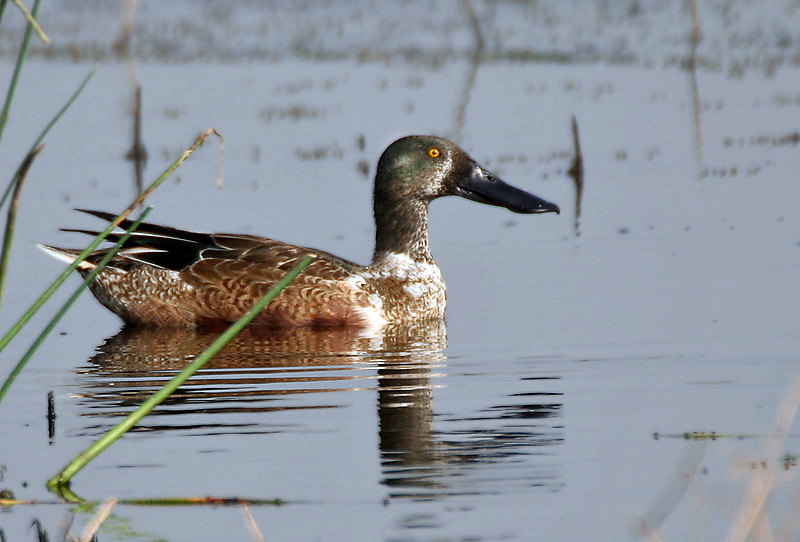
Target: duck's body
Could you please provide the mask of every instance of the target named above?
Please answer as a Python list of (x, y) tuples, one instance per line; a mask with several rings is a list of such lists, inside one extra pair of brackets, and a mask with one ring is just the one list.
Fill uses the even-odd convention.
[[(372, 262), (364, 267), (323, 252), (249, 235), (197, 233), (143, 223), (89, 286), (99, 301), (127, 322), (140, 325), (173, 326), (219, 325), (236, 320), (307, 254), (316, 255), (311, 263), (251, 324), (266, 327), (307, 326), (323, 327), (347, 325), (366, 326), (444, 317), (446, 303), (445, 286), (440, 271), (431, 256), (428, 243), (427, 206), (431, 200), (444, 195), (459, 195), (479, 202), (502, 206), (519, 213), (558, 212), (558, 207), (496, 179), (450, 141), (430, 136), (411, 136), (396, 141), (382, 154), (375, 180), (374, 201), (376, 244)], [(106, 252), (100, 249), (79, 266), (77, 271), (86, 276)], [(44, 247), (57, 256), (71, 260), (81, 251)], [(86, 211), (108, 221), (115, 217), (109, 213)], [(108, 240), (115, 241), (121, 234), (112, 234)]]
[[(362, 266), (313, 249), (294, 246), (263, 237), (229, 234), (207, 234), (183, 231), (145, 223), (140, 226), (123, 249), (88, 287), (101, 303), (129, 323), (162, 326), (203, 326), (235, 321), (306, 255), (315, 255), (311, 263), (252, 323), (268, 327), (305, 326), (325, 327), (343, 325), (366, 326), (394, 321), (443, 317), (445, 308), (445, 287), (438, 267), (433, 262), (418, 262), (403, 254), (386, 253), (370, 266)], [(77, 269), (83, 276), (90, 272), (104, 253), (99, 250)], [(80, 251), (47, 247), (72, 260)], [(109, 221), (115, 217), (109, 213), (86, 211)]]

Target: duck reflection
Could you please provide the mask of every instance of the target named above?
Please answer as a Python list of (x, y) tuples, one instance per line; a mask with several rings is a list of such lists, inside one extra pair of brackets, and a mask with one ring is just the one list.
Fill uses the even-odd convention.
[[(421, 325), (386, 326), (379, 334), (367, 335), (348, 329), (313, 330), (300, 328), (275, 331), (245, 329), (195, 375), (139, 424), (135, 431), (159, 431), (182, 430), (195, 435), (273, 433), (285, 429), (279, 416), (264, 417), (261, 413), (301, 409), (328, 409), (343, 406), (342, 394), (332, 393), (376, 389), (378, 397), (379, 442), (384, 484), (393, 488), (393, 495), (414, 496), (420, 492), (448, 492), (453, 478), (464, 473), (452, 471), (477, 461), (496, 462), (504, 457), (533, 452), (527, 447), (557, 444), (561, 439), (560, 429), (551, 423), (518, 425), (505, 423), (510, 418), (548, 418), (559, 416), (560, 404), (540, 394), (543, 403), (489, 407), (468, 419), (447, 419), (460, 427), (452, 432), (434, 430), (433, 391), (445, 361), (446, 329), (443, 321)], [(83, 415), (92, 418), (114, 418), (126, 415), (180, 370), (215, 339), (217, 334), (191, 329), (125, 328), (107, 340), (81, 370)], [(558, 477), (542, 471), (535, 474), (538, 484), (559, 486)], [(100, 435), (117, 419), (84, 428), (83, 434)]]

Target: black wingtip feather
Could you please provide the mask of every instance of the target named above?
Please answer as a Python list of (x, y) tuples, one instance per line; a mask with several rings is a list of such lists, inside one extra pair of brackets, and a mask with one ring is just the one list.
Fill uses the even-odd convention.
[(76, 207), (76, 211), (88, 214), (102, 219), (111, 222), (118, 216), (108, 212), (77, 208)]
[(95, 236), (99, 235), (100, 232), (91, 230), (78, 229), (66, 228), (60, 228), (59, 231), (74, 233), (79, 233), (88, 235)]
[[(120, 256), (168, 269), (179, 270), (197, 261), (201, 250), (218, 247), (211, 234), (191, 232), (165, 226), (147, 223), (142, 223), (123, 245)], [(76, 210), (110, 222), (116, 219), (117, 215), (109, 212), (81, 209)], [(100, 232), (82, 229), (71, 229), (63, 228), (62, 231), (80, 233), (95, 236)], [(118, 232), (107, 234), (106, 241), (116, 243), (125, 234)], [(130, 220), (123, 220), (118, 227), (128, 229), (134, 222)], [(143, 248), (152, 250), (152, 252), (134, 250)], [(125, 253), (131, 251), (130, 255)]]
[[(186, 231), (171, 227), (144, 222), (140, 224), (136, 231), (139, 233), (150, 234), (167, 238), (172, 238), (179, 241), (199, 244), (206, 246), (215, 246), (215, 242), (210, 234)], [(84, 213), (97, 217), (110, 222), (116, 219), (117, 215), (108, 212), (76, 208), (75, 210)], [(123, 229), (128, 229), (133, 224), (133, 220), (125, 219), (120, 223), (119, 227)]]

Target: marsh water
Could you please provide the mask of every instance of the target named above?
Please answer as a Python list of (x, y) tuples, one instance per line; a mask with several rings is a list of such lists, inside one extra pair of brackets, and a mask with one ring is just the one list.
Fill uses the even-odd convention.
[[(130, 501), (176, 497), (280, 499), (283, 505), (253, 503), (246, 508), (266, 540), (741, 540), (798, 540), (797, 422), (800, 358), (800, 12), (795, 3), (699, 2), (699, 40), (692, 48), (692, 14), (683, 2), (506, 2), (373, 4), (173, 2), (171, 10), (140, 2), (126, 51), (118, 40), (125, 13), (119, 5), (44, 1), (38, 18), (54, 42), (45, 48), (33, 40), (0, 150), (0, 170), (10, 178), (33, 139), (97, 62), (101, 65), (81, 96), (50, 134), (26, 181), (0, 316), (3, 333), (63, 268), (36, 248), (37, 243), (80, 247), (86, 239), (58, 228), (96, 228), (99, 222), (72, 209), (122, 210), (138, 193), (134, 163), (124, 158), (133, 145), (133, 88), (141, 86), (141, 142), (149, 154), (141, 177), (148, 184), (209, 126), (223, 134), (224, 148), (212, 137), (152, 195), (150, 220), (187, 229), (261, 234), (366, 263), (372, 252), (371, 181), (377, 159), (390, 141), (410, 133), (433, 133), (455, 139), (477, 160), (507, 181), (561, 205), (561, 215), (524, 216), (452, 197), (432, 203), (430, 217), (432, 249), (448, 284), (447, 322), (439, 326), (390, 327), (370, 336), (352, 330), (244, 332), (162, 406), (75, 476), (70, 490), (93, 504), (112, 496), (121, 500), (98, 532), (99, 540), (252, 540), (242, 507), (230, 505), (161, 506)], [(57, 540), (70, 517), (79, 533), (95, 510), (66, 503), (46, 490), (45, 481), (166, 382), (214, 338), (206, 332), (121, 329), (121, 322), (85, 293), (42, 346), (0, 404), (0, 486), (26, 502), (0, 510), (0, 528), (8, 541), (34, 540), (34, 518)], [(0, 356), (0, 366), (8, 372), (68, 294), (61, 291)], [(23, 26), (15, 9), (7, 8), (0, 29), (0, 76), (9, 79)], [(570, 175), (578, 138), (585, 174), (579, 187)], [(53, 434), (48, 432), (47, 396), (52, 391), (57, 415)]]

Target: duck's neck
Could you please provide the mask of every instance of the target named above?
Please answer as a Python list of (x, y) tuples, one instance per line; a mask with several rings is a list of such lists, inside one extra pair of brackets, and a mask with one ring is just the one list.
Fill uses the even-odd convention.
[(376, 197), (374, 204), (374, 212), (376, 227), (376, 239), (373, 257), (373, 265), (381, 263), (389, 254), (404, 254), (416, 262), (433, 263), (433, 259), (429, 249), (427, 214), (428, 216), (427, 202), (416, 199), (408, 199), (399, 201), (393, 201), (389, 199), (380, 199)]

